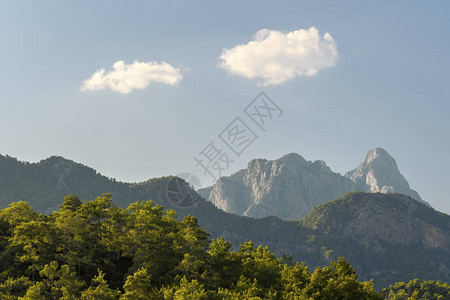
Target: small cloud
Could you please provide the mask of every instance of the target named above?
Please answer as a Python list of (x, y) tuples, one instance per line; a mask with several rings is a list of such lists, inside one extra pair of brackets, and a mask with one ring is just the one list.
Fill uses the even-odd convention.
[(156, 62), (150, 62), (146, 63), (135, 60), (132, 64), (125, 65), (124, 61), (119, 61), (113, 64), (113, 70), (108, 72), (103, 69), (96, 71), (89, 79), (85, 80), (81, 89), (82, 91), (91, 90), (103, 90), (108, 88), (115, 92), (126, 94), (135, 89), (145, 89), (152, 82), (161, 83), (169, 85), (174, 85), (181, 81), (182, 77), (180, 73), (180, 69), (177, 69), (165, 62), (158, 63)]
[(274, 85), (281, 84), (297, 76), (313, 76), (317, 74), (319, 70), (330, 67), (335, 65), (338, 57), (336, 42), (330, 34), (326, 33), (321, 37), (318, 30), (314, 27), (306, 30), (302, 29), (284, 33), (279, 31), (264, 29), (259, 31), (255, 34), (254, 39), (246, 44), (236, 46), (230, 49), (224, 49), (220, 57), (219, 66), (224, 69), (233, 74), (237, 74), (251, 79), (258, 78), (263, 80), (263, 85)]

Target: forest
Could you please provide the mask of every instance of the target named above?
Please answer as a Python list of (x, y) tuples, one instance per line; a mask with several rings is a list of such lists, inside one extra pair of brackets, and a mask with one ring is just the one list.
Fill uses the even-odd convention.
[(94, 200), (82, 202), (78, 196), (67, 196), (59, 209), (48, 215), (38, 214), (26, 201), (15, 202), (0, 211), (0, 299), (7, 299), (385, 299), (450, 299), (450, 287), (446, 282), (414, 280), (408, 283), (401, 282), (379, 291), (373, 287), (373, 281), (359, 281), (356, 272), (343, 257), (311, 271), (305, 263), (293, 263), (292, 258), (287, 256), (276, 257), (267, 247), (257, 246), (251, 241), (243, 243), (238, 250), (231, 250), (231, 243), (221, 238), (211, 240), (209, 234), (199, 226), (196, 218), (189, 215), (178, 221), (175, 210), (167, 209), (150, 201), (139, 201), (131, 204), (125, 209), (112, 204), (111, 194), (104, 194)]

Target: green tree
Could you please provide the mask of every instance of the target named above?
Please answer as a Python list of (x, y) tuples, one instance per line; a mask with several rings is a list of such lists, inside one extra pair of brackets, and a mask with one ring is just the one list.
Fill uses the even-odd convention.
[(81, 293), (81, 300), (112, 300), (119, 299), (120, 293), (119, 291), (111, 289), (104, 278), (105, 274), (100, 270), (98, 270), (98, 274), (94, 277), (92, 281), (92, 285)]
[(9, 300), (16, 299), (20, 296), (22, 296), (25, 294), (29, 287), (33, 285), (33, 283), (28, 277), (22, 276), (21, 277), (15, 278), (16, 279), (10, 277), (5, 281), (1, 283), (0, 284), (0, 299)]
[(175, 293), (173, 299), (176, 300), (198, 300), (207, 299), (207, 294), (205, 290), (201, 284), (199, 284), (197, 280), (188, 281), (186, 278), (183, 278), (180, 283), (180, 285), (178, 289)]
[(136, 300), (157, 299), (161, 299), (161, 295), (156, 291), (152, 288), (150, 276), (145, 268), (141, 268), (132, 275), (128, 276), (126, 281), (123, 287), (124, 293), (120, 299), (123, 300)]
[(45, 266), (39, 273), (44, 283), (47, 290), (47, 294), (51, 296), (52, 299), (75, 299), (80, 296), (80, 292), (85, 283), (77, 278), (76, 273), (71, 271), (69, 265), (62, 265), (60, 268), (59, 265), (55, 260), (49, 264)]

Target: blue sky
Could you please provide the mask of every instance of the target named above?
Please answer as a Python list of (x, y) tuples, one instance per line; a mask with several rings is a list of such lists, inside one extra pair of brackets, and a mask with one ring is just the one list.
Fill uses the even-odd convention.
[[(324, 160), (334, 171), (343, 173), (357, 166), (370, 148), (383, 147), (395, 158), (401, 171), (415, 190), (438, 210), (450, 213), (450, 111), (448, 82), (450, 78), (449, 1), (268, 1), (214, 3), (210, 1), (137, 2), (133, 1), (1, 1), (0, 6), (0, 120), (1, 154), (8, 154), (21, 160), (37, 161), (52, 155), (60, 155), (93, 167), (105, 175), (125, 181), (140, 181), (153, 177), (188, 172), (196, 174), (206, 186), (210, 182), (195, 165), (193, 158), (212, 141), (219, 141), (217, 135), (237, 116), (250, 123), (242, 110), (263, 90), (285, 113), (272, 121), (265, 132), (257, 132), (259, 138), (234, 160), (224, 175), (230, 174), (244, 167), (253, 158), (273, 159), (294, 151), (309, 160)], [(257, 32), (265, 28), (284, 37), (289, 33), (316, 27), (321, 38), (328, 32), (335, 43), (338, 56), (319, 68), (315, 76), (296, 75), (281, 83), (264, 85), (265, 79), (237, 74), (237, 69), (246, 66), (248, 58), (228, 68), (219, 66), (223, 51), (254, 41)], [(121, 61), (130, 66), (135, 60), (145, 63), (168, 63), (182, 78), (173, 85), (162, 82), (150, 82), (145, 89), (135, 88), (125, 94), (107, 87), (102, 90), (80, 90), (84, 83), (98, 70), (111, 71), (114, 63)], [(247, 66), (254, 69), (256, 62)]]

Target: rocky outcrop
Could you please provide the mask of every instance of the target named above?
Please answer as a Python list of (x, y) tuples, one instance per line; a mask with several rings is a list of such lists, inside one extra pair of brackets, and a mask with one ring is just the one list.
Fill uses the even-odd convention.
[(219, 178), (214, 186), (201, 190), (200, 194), (211, 202), (217, 207), (229, 213), (259, 218), (271, 215), (286, 219), (299, 219), (305, 216), (313, 207), (352, 191), (391, 193), (401, 193), (425, 203), (415, 191), (410, 188), (408, 183), (399, 171), (396, 162), (384, 149), (377, 148), (369, 151), (365, 159), (357, 168), (343, 176), (334, 172), (322, 161), (311, 162), (294, 153), (288, 154), (279, 159), (271, 161), (263, 159), (257, 159), (250, 161), (247, 167), (231, 176)]
[(422, 241), (425, 246), (427, 246), (431, 248), (443, 248), (450, 247), (450, 236), (446, 235), (446, 233), (441, 229), (433, 225), (427, 224), (428, 223), (423, 223), (422, 229), (423, 227)]
[(397, 193), (407, 195), (419, 201), (428, 204), (424, 201), (423, 201), (417, 192), (411, 189), (408, 183), (398, 169), (396, 162), (387, 152), (387, 151), (381, 148), (375, 148), (368, 152), (363, 162), (355, 169), (346, 173), (345, 176), (355, 182), (358, 190), (366, 192)]
[(245, 169), (229, 177), (221, 177), (211, 190), (208, 200), (224, 211), (241, 215), (259, 218), (272, 215), (287, 219), (299, 219), (303, 217), (315, 206), (329, 200), (336, 198), (345, 193), (356, 189), (356, 185), (350, 180), (334, 172), (322, 161), (309, 162), (299, 155), (292, 153), (273, 161), (261, 159), (252, 160)]

